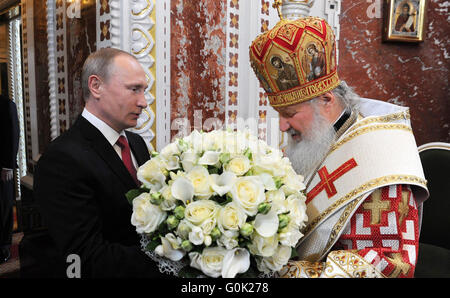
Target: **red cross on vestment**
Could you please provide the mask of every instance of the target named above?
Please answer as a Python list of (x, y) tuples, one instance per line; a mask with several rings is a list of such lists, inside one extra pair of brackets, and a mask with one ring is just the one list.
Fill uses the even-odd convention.
[(352, 158), (346, 162), (337, 169), (330, 174), (328, 172), (327, 168), (324, 166), (317, 171), (321, 180), (311, 191), (307, 193), (307, 197), (306, 204), (307, 204), (321, 192), (324, 190), (326, 191), (328, 198), (330, 198), (335, 195), (337, 191), (334, 185), (334, 181), (335, 181), (343, 175), (352, 169), (357, 166), (357, 162)]

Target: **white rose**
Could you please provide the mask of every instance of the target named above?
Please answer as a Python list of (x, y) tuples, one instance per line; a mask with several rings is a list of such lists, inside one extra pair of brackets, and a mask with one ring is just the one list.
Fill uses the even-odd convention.
[(176, 142), (174, 142), (167, 145), (160, 151), (160, 155), (161, 155), (166, 158), (167, 158), (174, 155), (178, 155), (181, 153), (178, 146)]
[(224, 258), (227, 251), (226, 249), (219, 247), (208, 247), (203, 250), (202, 254), (197, 252), (193, 252), (189, 253), (189, 257), (191, 261), (191, 267), (201, 270), (207, 276), (216, 278), (221, 276), (222, 272)]
[(166, 165), (166, 169), (169, 171), (172, 171), (180, 168), (179, 156), (170, 156), (166, 158), (163, 157)]
[(220, 206), (216, 202), (208, 200), (198, 200), (187, 205), (185, 211), (185, 217), (188, 221), (197, 226), (202, 225), (206, 221), (211, 220), (215, 222)]
[(151, 233), (155, 231), (158, 227), (166, 218), (167, 214), (158, 207), (160, 206), (153, 205), (150, 201), (150, 194), (146, 193), (142, 193), (142, 194), (135, 198), (132, 203), (133, 207), (133, 212), (131, 218), (131, 222), (136, 228), (136, 232), (140, 234), (143, 233)]
[(212, 190), (214, 190), (219, 196), (223, 196), (224, 195), (231, 190), (236, 180), (236, 174), (232, 173), (233, 172), (224, 171), (221, 175), (215, 174), (211, 174), (210, 176), (211, 180), (210, 181)]
[(292, 221), (296, 223), (296, 224), (301, 227), (305, 225), (304, 224), (308, 219), (306, 212), (306, 206), (305, 202), (306, 198), (302, 193), (297, 193), (289, 196), (286, 200), (286, 209), (290, 211), (289, 215)]
[(207, 245), (207, 247), (211, 245), (212, 243), (212, 237), (208, 235), (206, 237), (205, 235), (204, 243), (206, 247)]
[(207, 199), (213, 194), (213, 190), (211, 188), (211, 181), (208, 170), (202, 166), (194, 166), (185, 177), (192, 182), (194, 189), (194, 195), (202, 199)]
[(249, 268), (250, 264), (250, 255), (247, 249), (241, 248), (236, 248), (231, 250), (228, 250), (224, 257), (223, 261), (222, 270), (222, 274), (221, 274), (223, 278), (234, 278), (237, 274), (241, 273), (245, 273)]
[(275, 252), (277, 248), (278, 244), (278, 240), (277, 235), (275, 235), (271, 237), (264, 237), (260, 235), (257, 232), (253, 234), (251, 244), (247, 246), (252, 254), (261, 256), (266, 257), (272, 256)]
[(250, 170), (251, 166), (250, 161), (246, 156), (237, 156), (233, 158), (232, 158), (224, 167), (226, 171), (229, 171), (234, 173), (239, 176), (243, 175)]
[(201, 228), (196, 226), (192, 226), (191, 228), (191, 232), (189, 232), (188, 237), (189, 241), (193, 244), (195, 245), (199, 245), (203, 244), (204, 240), (205, 240), (205, 236), (202, 229)]
[(271, 210), (273, 210), (277, 212), (277, 214), (288, 212), (287, 211), (285, 204), (285, 202), (286, 198), (284, 192), (280, 189), (276, 189), (278, 190), (269, 191), (265, 192), (266, 200), (272, 204)]
[(271, 175), (267, 173), (260, 173), (258, 176), (261, 180), (263, 183), (266, 190), (271, 191), (277, 190), (275, 182), (272, 176), (273, 175)]
[(287, 264), (290, 258), (292, 252), (291, 247), (282, 245), (278, 247), (273, 255), (269, 257), (265, 257), (261, 259), (257, 260), (257, 264), (258, 270), (263, 271), (261, 272), (277, 271), (282, 270), (283, 266)]
[(190, 223), (185, 219), (184, 219), (182, 220), (181, 220), (177, 228), (177, 230), (176, 234), (183, 239), (188, 239), (189, 235), (189, 234), (192, 230), (193, 225)]
[(185, 251), (181, 249), (180, 248), (180, 242), (171, 232), (164, 237), (161, 237), (161, 240), (162, 244), (157, 247), (156, 246), (155, 252), (159, 255), (167, 258), (173, 261), (177, 261), (181, 260), (184, 256), (185, 255)]
[(280, 166), (282, 158), (282, 153), (278, 149), (266, 147), (265, 149), (261, 150), (261, 147), (264, 147), (264, 145), (260, 147), (258, 154), (253, 154), (253, 162), (256, 173), (265, 172), (274, 176), (280, 176), (284, 174), (284, 169)]
[(238, 177), (231, 191), (232, 199), (242, 208), (243, 208), (247, 215), (252, 216), (256, 215), (258, 207), (260, 203), (264, 202), (265, 198), (264, 190), (264, 186), (256, 176), (247, 176), (243, 177)]
[(212, 151), (206, 151), (198, 161), (198, 164), (201, 165), (214, 165), (218, 163), (219, 161), (220, 152)]
[(304, 177), (300, 175), (297, 175), (293, 169), (290, 169), (282, 179), (283, 184), (284, 184), (282, 188), (285, 191), (286, 195), (297, 193), (305, 189), (306, 188), (304, 184), (303, 185)]
[(143, 183), (144, 186), (153, 191), (157, 192), (166, 185), (165, 181), (167, 172), (165, 162), (160, 158), (156, 157), (151, 159), (137, 169), (137, 177), (139, 181)]
[(237, 231), (225, 230), (221, 235), (219, 239), (217, 239), (217, 244), (226, 248), (227, 249), (232, 249), (238, 246), (238, 240), (239, 232)]
[(246, 222), (247, 216), (241, 207), (234, 202), (230, 202), (224, 206), (220, 209), (217, 222), (218, 226), (222, 233), (226, 230), (231, 230), (238, 231), (242, 226)]
[(216, 218), (210, 218), (203, 221), (203, 223), (199, 226), (201, 227), (203, 232), (205, 235), (209, 235), (214, 227), (216, 226)]
[(283, 229), (279, 234), (279, 242), (283, 245), (291, 247), (295, 247), (298, 242), (303, 235), (300, 231), (300, 227), (292, 220), (291, 220), (286, 228)]
[(160, 207), (161, 209), (165, 211), (169, 211), (174, 209), (176, 206), (176, 198), (173, 197), (171, 190), (171, 186), (165, 186), (160, 190), (162, 197), (165, 199), (161, 202)]

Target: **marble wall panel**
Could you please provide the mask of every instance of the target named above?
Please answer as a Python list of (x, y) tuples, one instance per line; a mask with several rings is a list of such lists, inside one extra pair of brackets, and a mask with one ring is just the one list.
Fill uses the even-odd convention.
[(450, 95), (448, 83), (450, 61), (449, 48), (449, 36), (450, 28), (448, 20), (448, 2), (435, 0), (428, 1), (427, 18), (425, 25), (424, 43), (382, 42), (383, 19), (381, 12), (381, 6), (384, 1), (374, 0), (372, 1), (342, 1), (340, 20), (340, 38), (339, 75), (361, 95), (365, 97), (378, 99), (397, 104), (410, 107), (412, 124), (418, 145), (434, 141), (450, 142), (450, 114), (449, 99)]
[(38, 127), (39, 153), (43, 153), (51, 140), (50, 133), (50, 117), (49, 98), (48, 75), (48, 55), (47, 32), (46, 6), (44, 1), (34, 1), (33, 4), (34, 37), (35, 73), (36, 102)]
[[(171, 0), (171, 120), (172, 124), (171, 137), (178, 135), (184, 135), (194, 128), (199, 129), (204, 129), (203, 124), (209, 118), (216, 118), (223, 123), (225, 119), (226, 61), (226, 20), (227, 0), (210, 1), (206, 0), (195, 1), (181, 0)], [(180, 125), (184, 119), (188, 119), (189, 127)], [(176, 119), (182, 120), (178, 124)], [(185, 128), (184, 132), (181, 127)]]
[(84, 101), (82, 97), (81, 80), (81, 75), (82, 67), (86, 58), (93, 52), (96, 50), (96, 5), (95, 1), (81, 1), (80, 17), (70, 17), (70, 15), (66, 15), (66, 20), (67, 52), (66, 56), (67, 60), (67, 80), (69, 112), (69, 126), (72, 125), (78, 116), (82, 112), (84, 105)]

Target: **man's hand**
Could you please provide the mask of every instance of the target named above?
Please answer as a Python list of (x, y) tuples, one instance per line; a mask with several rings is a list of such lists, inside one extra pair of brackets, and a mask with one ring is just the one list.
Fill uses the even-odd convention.
[(3, 182), (7, 182), (12, 180), (13, 178), (13, 170), (11, 169), (2, 168), (1, 173), (1, 179)]

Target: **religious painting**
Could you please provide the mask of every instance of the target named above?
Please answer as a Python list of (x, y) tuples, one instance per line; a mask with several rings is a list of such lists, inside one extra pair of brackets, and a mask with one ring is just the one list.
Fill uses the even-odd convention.
[(266, 92), (271, 93), (273, 92), (269, 84), (264, 77), (260, 72), (258, 68), (254, 62), (252, 60), (251, 62), (251, 66), (253, 69), (262, 87)]
[(288, 59), (284, 59), (279, 55), (274, 54), (269, 58), (270, 62), (271, 70), (270, 75), (275, 82), (277, 86), (279, 91), (284, 91), (296, 87), (300, 85), (295, 67), (292, 62)]
[(424, 25), (426, 9), (426, 0), (387, 0), (385, 10), (384, 39), (386, 41), (417, 42), (423, 41), (424, 31)]
[(306, 79), (308, 82), (320, 78), (326, 74), (326, 59), (325, 52), (323, 48), (320, 43), (313, 42), (309, 42), (306, 46), (305, 55), (303, 55), (302, 67), (306, 75)]

